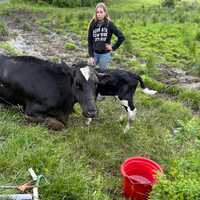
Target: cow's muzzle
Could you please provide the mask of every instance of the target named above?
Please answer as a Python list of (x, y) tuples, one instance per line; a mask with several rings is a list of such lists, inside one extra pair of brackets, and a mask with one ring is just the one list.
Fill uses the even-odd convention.
[(90, 110), (88, 111), (83, 113), (84, 116), (88, 118), (94, 118), (97, 114), (97, 110)]

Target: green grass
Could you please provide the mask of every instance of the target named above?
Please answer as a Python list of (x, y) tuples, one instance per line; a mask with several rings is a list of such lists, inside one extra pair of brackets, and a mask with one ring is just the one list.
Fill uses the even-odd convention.
[(118, 11), (119, 12), (125, 12), (137, 10), (137, 9), (142, 7), (143, 6), (150, 7), (150, 6), (159, 4), (160, 0), (155, 0), (151, 1), (147, 0), (135, 0), (134, 2), (131, 0), (120, 0), (116, 1), (111, 1), (110, 5), (108, 0), (108, 4), (110, 8), (111, 7), (113, 9)]
[[(126, 68), (137, 72), (142, 75), (148, 87), (158, 90), (158, 94), (152, 97), (144, 94), (138, 89), (134, 99), (138, 113), (132, 128), (124, 135), (123, 130), (126, 124), (126, 118), (119, 122), (119, 117), (123, 109), (113, 98), (107, 98), (102, 102), (98, 102), (99, 114), (89, 128), (85, 124), (79, 106), (76, 106), (76, 114), (71, 115), (66, 129), (59, 132), (50, 131), (44, 126), (27, 123), (19, 108), (0, 108), (0, 173), (1, 177), (0, 184), (14, 183), (19, 184), (27, 181), (28, 177), (27, 169), (32, 166), (37, 173), (45, 175), (47, 181), (42, 181), (40, 191), (41, 199), (48, 200), (63, 199), (78, 200), (109, 200), (113, 199), (118, 200), (122, 199), (122, 179), (119, 169), (124, 160), (131, 156), (146, 156), (158, 162), (164, 168), (165, 176), (154, 189), (152, 195), (152, 200), (175, 199), (198, 199), (200, 181), (195, 177), (199, 177), (199, 155), (200, 119), (198, 115), (200, 107), (199, 102), (199, 92), (181, 89), (175, 86), (170, 87), (155, 80), (162, 72), (156, 66), (160, 64), (165, 64), (170, 67), (176, 67), (188, 70), (195, 74), (199, 73), (199, 65), (198, 56), (200, 52), (199, 40), (198, 7), (189, 7), (181, 4), (175, 9), (161, 8), (158, 1), (136, 0), (114, 1), (108, 0), (108, 6), (112, 18), (125, 34), (126, 42), (113, 55), (114, 60)], [(62, 8), (55, 8), (43, 5), (18, 4), (14, 0), (15, 4), (3, 4), (0, 9), (0, 15), (17, 17), (16, 13), (26, 11), (26, 15), (31, 15), (33, 21), (38, 27), (39, 32), (47, 34), (48, 30), (64, 35), (69, 31), (75, 32), (83, 38), (81, 42), (85, 47), (88, 23), (94, 12), (94, 8)], [(11, 54), (18, 54), (6, 43), (1, 43), (0, 48), (4, 49)], [(137, 61), (129, 61), (133, 55), (137, 56)], [(147, 64), (141, 64), (140, 60), (144, 60)], [(72, 45), (66, 45), (67, 50)], [(51, 58), (57, 61), (59, 57)], [(19, 22), (24, 23), (21, 17)]]
[(66, 50), (73, 50), (77, 48), (75, 44), (73, 43), (71, 43), (69, 42), (65, 44), (64, 47)]
[(4, 51), (11, 55), (17, 55), (21, 53), (15, 49), (7, 42), (0, 42), (0, 48), (6, 50)]
[(160, 93), (165, 94), (172, 98), (181, 102), (188, 107), (198, 112), (200, 111), (200, 96), (199, 91), (192, 91), (188, 89), (184, 89), (177, 86), (168, 86), (152, 79), (147, 76), (143, 76), (143, 78), (146, 84), (147, 85), (152, 88), (153, 88)]

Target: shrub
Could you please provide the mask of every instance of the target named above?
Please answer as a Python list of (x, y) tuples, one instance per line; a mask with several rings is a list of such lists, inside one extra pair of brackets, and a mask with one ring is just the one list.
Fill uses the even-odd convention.
[(176, 180), (171, 180), (164, 177), (161, 179), (159, 184), (155, 186), (152, 193), (151, 194), (151, 200), (157, 200), (166, 199), (175, 200), (179, 199), (190, 200), (198, 200), (200, 197), (200, 186), (199, 181), (194, 178), (196, 177), (184, 177), (184, 175), (183, 174), (179, 174), (176, 178)]
[[(99, 0), (42, 0), (43, 2), (59, 7), (78, 7), (89, 6), (93, 6), (97, 3), (102, 1)], [(26, 0), (28, 1), (40, 3), (39, 2), (38, 0), (34, 1), (36, 0)]]
[(175, 0), (163, 0), (162, 2), (162, 6), (167, 7), (175, 7)]
[(151, 200), (157, 200), (166, 199), (175, 200), (179, 199), (190, 200), (196, 200), (200, 199), (200, 184), (199, 180), (200, 154), (199, 150), (200, 140), (200, 124), (198, 119), (194, 118), (189, 121), (185, 122), (183, 121), (179, 121), (179, 126), (174, 132), (174, 136), (169, 137), (167, 143), (175, 149), (177, 149), (179, 155), (173, 156), (171, 157), (169, 162), (170, 164), (165, 176), (161, 177), (159, 183), (153, 187), (153, 190), (151, 194)]

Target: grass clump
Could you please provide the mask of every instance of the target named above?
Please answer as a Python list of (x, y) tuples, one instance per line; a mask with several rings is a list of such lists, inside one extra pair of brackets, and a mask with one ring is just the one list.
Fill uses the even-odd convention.
[(49, 33), (49, 29), (44, 27), (40, 27), (39, 26), (38, 31), (43, 34), (48, 34)]
[(18, 55), (21, 53), (19, 52), (15, 49), (12, 47), (11, 46), (8, 42), (2, 42), (4, 43), (0, 43), (0, 48), (4, 49), (8, 54), (13, 55)]
[(9, 32), (7, 27), (3, 21), (0, 21), (0, 41), (2, 40), (6, 40), (4, 39), (9, 36)]
[(75, 50), (77, 47), (74, 43), (68, 42), (64, 45), (64, 48), (67, 50)]

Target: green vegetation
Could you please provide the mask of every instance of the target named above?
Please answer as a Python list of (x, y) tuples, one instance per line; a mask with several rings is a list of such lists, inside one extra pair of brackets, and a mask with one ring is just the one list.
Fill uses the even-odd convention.
[(160, 199), (165, 199), (165, 198), (174, 200), (181, 199), (187, 199), (198, 200), (200, 197), (200, 193), (199, 191), (200, 187), (198, 178), (200, 174), (199, 173), (199, 164), (200, 166), (199, 157), (200, 155), (199, 148), (200, 143), (199, 139), (200, 127), (200, 123), (198, 119), (193, 118), (192, 120), (186, 122), (182, 121), (179, 122), (179, 126), (175, 131), (174, 129), (175, 135), (174, 137), (169, 136), (168, 140), (168, 144), (172, 146), (177, 149), (177, 154), (172, 154), (172, 159), (170, 164), (168, 167), (168, 174), (160, 178), (160, 181), (158, 185), (155, 185), (154, 189), (151, 195), (151, 199), (155, 200)]
[(173, 7), (174, 8), (176, 4), (177, 0), (163, 0), (162, 3), (163, 6), (169, 7)]
[[(84, 200), (100, 200), (123, 199), (121, 195), (121, 178), (119, 167), (125, 159), (131, 156), (147, 156), (159, 163), (163, 167), (165, 175), (159, 178), (159, 183), (155, 185), (151, 194), (151, 200), (177, 200), (181, 199), (196, 200), (200, 198), (200, 182), (199, 178), (200, 158), (199, 146), (200, 142), (200, 119), (199, 115), (200, 109), (200, 92), (181, 88), (175, 85), (168, 85), (161, 82), (165, 77), (162, 70), (162, 66), (169, 68), (182, 68), (190, 74), (200, 75), (200, 33), (199, 29), (200, 15), (200, 6), (199, 1), (175, 1), (175, 7), (162, 6), (160, 0), (151, 1), (147, 0), (107, 0), (111, 17), (126, 35), (126, 41), (113, 55), (113, 59), (118, 65), (138, 73), (143, 77), (147, 86), (158, 91), (158, 94), (152, 97), (144, 94), (138, 88), (134, 100), (138, 111), (136, 121), (126, 135), (122, 133), (127, 120), (118, 121), (122, 110), (118, 102), (111, 97), (102, 102), (98, 102), (99, 115), (89, 128), (85, 124), (79, 106), (75, 108), (76, 112), (70, 116), (67, 129), (56, 133), (41, 125), (28, 124), (19, 108), (0, 108), (0, 164), (1, 184), (10, 183), (19, 184), (27, 180), (27, 169), (32, 166), (36, 172), (44, 174), (46, 178), (40, 189), (42, 199), (53, 200), (57, 199)], [(94, 7), (74, 8), (56, 8), (42, 4), (19, 4), (16, 0), (11, 4), (1, 5), (0, 15), (13, 17), (20, 22), (26, 31), (32, 30), (30, 25), (32, 21), (37, 26), (40, 33), (48, 34), (50, 32), (55, 32), (61, 35), (71, 32), (78, 34), (82, 37), (81, 45), (85, 47), (87, 43), (86, 39), (88, 24), (93, 15)], [(13, 48), (8, 43), (0, 42), (0, 48), (6, 50), (10, 54), (17, 54)], [(66, 50), (76, 51), (76, 44), (69, 42), (63, 45)], [(27, 23), (16, 15), (22, 16), (22, 12), (26, 16), (31, 16), (31, 20)], [(2, 21), (0, 31), (6, 29), (6, 24)], [(51, 59), (58, 62), (60, 58), (56, 56)]]
[(1, 21), (0, 22), (0, 40), (2, 40), (9, 35), (9, 32), (5, 24)]
[(10, 46), (11, 45), (7, 42), (3, 42), (1, 43), (0, 41), (0, 48), (6, 50), (4, 51), (11, 55), (18, 55), (21, 53), (17, 51), (17, 50)]
[(50, 4), (54, 6), (61, 7), (76, 7), (89, 6), (93, 6), (97, 3), (102, 1), (98, 0), (83, 0), (85, 1), (81, 0), (40, 0), (42, 1), (35, 0), (37, 1), (31, 0), (25, 0), (23, 1), (30, 2), (40, 3), (44, 2), (48, 4)]
[(76, 45), (73, 43), (68, 42), (68, 44), (67, 42), (64, 46), (66, 50), (72, 50), (76, 49)]
[(175, 86), (168, 86), (159, 82), (154, 80), (147, 76), (143, 76), (143, 78), (146, 84), (147, 85), (152, 88), (153, 88), (159, 92), (161, 95), (161, 93), (169, 95), (170, 97), (179, 101), (186, 105), (192, 109), (196, 111), (199, 111), (200, 109), (200, 93), (197, 91), (193, 91), (185, 89)]

